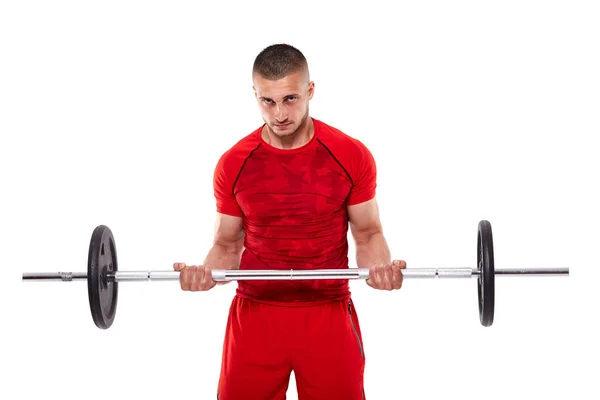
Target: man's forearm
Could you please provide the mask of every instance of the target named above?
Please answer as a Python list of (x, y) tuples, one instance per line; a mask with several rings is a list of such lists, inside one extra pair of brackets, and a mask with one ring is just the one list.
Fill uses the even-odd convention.
[(376, 264), (387, 264), (391, 262), (391, 257), (389, 248), (385, 238), (382, 232), (376, 232), (360, 242), (356, 242), (356, 254), (357, 266), (360, 268), (366, 268)]
[(227, 246), (221, 244), (215, 243), (208, 253), (204, 261), (204, 265), (212, 269), (239, 269), (240, 265), (241, 255), (243, 250), (243, 246), (237, 245), (231, 245)]

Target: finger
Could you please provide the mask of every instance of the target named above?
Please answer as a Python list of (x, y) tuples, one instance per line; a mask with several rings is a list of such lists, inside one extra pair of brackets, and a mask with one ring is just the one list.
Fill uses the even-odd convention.
[(377, 267), (374, 265), (369, 267), (369, 277), (367, 280), (367, 284), (372, 287), (375, 288), (377, 288), (376, 277)]
[(193, 291), (195, 290), (194, 286), (196, 278), (197, 271), (196, 270), (196, 266), (194, 265), (188, 265), (186, 269), (189, 271), (187, 275), (187, 287), (189, 291)]
[(406, 268), (407, 265), (405, 261), (401, 260), (393, 260), (392, 264), (394, 268), (393, 281), (393, 288), (395, 289), (399, 289), (402, 287), (403, 279), (403, 275), (401, 270)]
[(402, 285), (403, 278), (400, 266), (393, 266), (393, 271), (392, 283), (393, 289), (400, 289)]
[(206, 290), (205, 287), (205, 282), (206, 268), (203, 266), (198, 266), (197, 273), (197, 279), (195, 289), (197, 291), (201, 291)]
[(186, 269), (181, 270), (180, 275), (180, 285), (182, 290), (189, 290), (189, 269), (185, 268)]
[(199, 291), (203, 290), (203, 286), (202, 288), (203, 283), (205, 270), (204, 267), (199, 265), (200, 266), (196, 266), (196, 269), (194, 291)]
[(208, 290), (212, 288), (215, 284), (215, 282), (213, 282), (212, 276), (212, 272), (211, 268), (207, 267), (204, 267), (204, 278), (202, 284), (202, 285), (203, 290)]
[(374, 265), (370, 267), (370, 273), (369, 271), (370, 277), (369, 282), (370, 280), (370, 286), (372, 286), (374, 288), (378, 288), (378, 281), (377, 283), (378, 275), (377, 277), (378, 270), (377, 265)]
[(376, 282), (377, 288), (382, 289), (384, 289), (385, 281), (385, 274), (384, 265), (380, 264), (376, 266)]
[(196, 289), (198, 278), (198, 270), (197, 266), (193, 265), (188, 267), (190, 271), (189, 276), (189, 290), (191, 291), (195, 291), (198, 289)]
[(386, 289), (386, 277), (385, 266), (383, 265), (378, 265), (377, 269), (378, 283), (378, 288), (384, 290)]
[(384, 266), (385, 287), (386, 290), (392, 290), (394, 286), (394, 273), (392, 267), (393, 266), (389, 264)]
[(174, 270), (179, 271), (180, 271), (185, 268), (186, 264), (181, 262), (177, 262), (173, 264), (173, 266)]

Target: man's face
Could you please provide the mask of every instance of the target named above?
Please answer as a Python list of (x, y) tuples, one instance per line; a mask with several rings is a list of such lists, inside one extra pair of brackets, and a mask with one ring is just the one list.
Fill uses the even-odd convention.
[(264, 78), (259, 75), (253, 76), (255, 94), (263, 119), (272, 132), (277, 136), (281, 138), (293, 135), (304, 122), (308, 116), (308, 104), (313, 95), (314, 89), (314, 82), (308, 80), (308, 73), (305, 71), (300, 71), (288, 75), (281, 79), (273, 81)]

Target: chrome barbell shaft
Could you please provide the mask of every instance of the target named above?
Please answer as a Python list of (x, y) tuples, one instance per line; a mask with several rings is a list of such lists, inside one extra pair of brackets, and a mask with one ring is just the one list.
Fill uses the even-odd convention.
[(23, 273), (22, 278), (24, 280), (33, 280), (56, 281), (66, 281), (83, 280), (87, 280), (87, 273), (69, 272), (54, 272), (50, 273), (46, 272), (38, 272), (34, 273)]
[[(284, 280), (339, 279), (367, 279), (369, 275), (369, 268), (349, 268), (345, 269), (288, 270), (228, 270), (218, 269), (212, 270), (213, 281), (258, 280)], [(402, 270), (403, 276), (407, 278), (466, 278), (479, 276), (480, 272), (476, 269), (468, 268), (408, 268)], [(180, 271), (118, 271), (107, 277), (117, 282), (136, 281), (179, 281)], [(569, 268), (551, 268), (529, 269), (522, 268), (520, 269), (496, 269), (494, 274), (502, 276), (557, 276), (569, 274)], [(57, 272), (59, 273), (23, 273), (23, 280), (47, 280), (64, 281), (83, 280), (87, 279), (86, 273)]]
[(545, 268), (529, 269), (525, 268), (519, 269), (512, 268), (514, 269), (495, 269), (495, 275), (500, 275), (523, 276), (521, 275), (530, 276), (539, 276), (537, 275), (546, 276), (552, 276), (569, 275), (569, 268)]

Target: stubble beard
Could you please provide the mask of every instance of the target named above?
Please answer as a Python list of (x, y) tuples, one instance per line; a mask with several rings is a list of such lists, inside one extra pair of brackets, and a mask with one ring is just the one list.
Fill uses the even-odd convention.
[(302, 118), (300, 123), (296, 129), (290, 133), (286, 133), (282, 134), (277, 133), (273, 127), (273, 126), (269, 125), (270, 131), (277, 137), (281, 139), (287, 138), (291, 138), (295, 137), (298, 132), (304, 125), (307, 119), (309, 114), (309, 110), (307, 106), (305, 113)]

